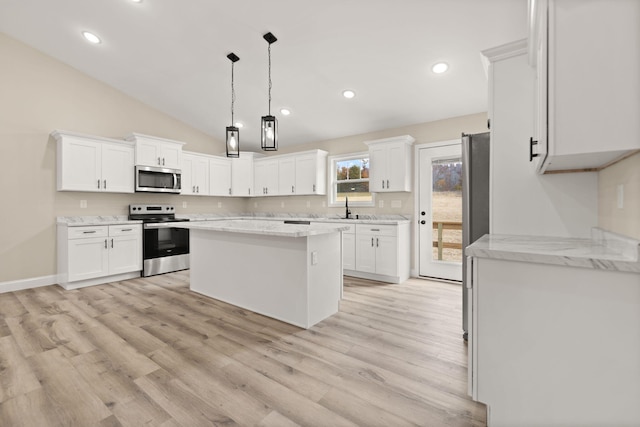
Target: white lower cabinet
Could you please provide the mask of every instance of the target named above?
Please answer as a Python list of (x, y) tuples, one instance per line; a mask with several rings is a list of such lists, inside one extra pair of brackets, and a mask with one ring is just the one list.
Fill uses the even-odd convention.
[(350, 223), (350, 230), (343, 232), (343, 271), (344, 275), (392, 283), (400, 283), (410, 278), (409, 229), (409, 223), (400, 223), (395, 225), (357, 224)]
[(351, 226), (349, 230), (343, 232), (343, 270), (355, 270), (356, 260), (356, 241), (355, 226)]
[(356, 270), (366, 272), (389, 276), (393, 276), (397, 274), (398, 261), (397, 252), (397, 226), (389, 225), (380, 225), (358, 224), (356, 227)]
[(128, 278), (137, 277), (142, 267), (142, 225), (136, 224), (69, 227), (61, 223), (58, 227), (58, 277), (60, 285), (67, 289), (71, 289)]

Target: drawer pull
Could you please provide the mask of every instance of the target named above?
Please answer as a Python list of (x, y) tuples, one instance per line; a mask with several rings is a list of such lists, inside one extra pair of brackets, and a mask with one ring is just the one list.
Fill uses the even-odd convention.
[(132, 228), (129, 228), (125, 229), (121, 229), (122, 232), (130, 231), (134, 230)]
[(380, 231), (380, 229), (370, 229), (370, 231)]
[(92, 234), (97, 232), (94, 230), (92, 231), (83, 231), (83, 234)]

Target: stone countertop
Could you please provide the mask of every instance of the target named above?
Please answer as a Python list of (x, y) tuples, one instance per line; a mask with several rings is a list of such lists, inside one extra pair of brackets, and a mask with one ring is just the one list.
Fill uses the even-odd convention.
[(288, 219), (305, 220), (315, 223), (337, 223), (391, 225), (397, 225), (403, 223), (409, 223), (411, 218), (403, 215), (362, 215), (357, 219), (353, 218), (349, 219), (342, 218), (337, 215), (329, 215), (323, 216), (315, 214), (285, 214), (255, 213), (235, 213), (233, 214), (177, 214), (176, 218), (185, 218), (194, 221), (214, 221), (236, 219), (247, 219), (273, 221), (279, 221)]
[(464, 250), (467, 256), (504, 260), (557, 265), (615, 271), (640, 273), (640, 241), (596, 228), (592, 232), (592, 238), (577, 238), (505, 235), (485, 235)]
[(127, 215), (116, 215), (112, 216), (64, 216), (55, 218), (58, 225), (65, 225), (70, 227), (83, 226), (102, 226), (128, 224), (142, 224), (142, 220), (129, 220)]
[(285, 224), (283, 220), (279, 221), (271, 220), (247, 219), (221, 219), (216, 221), (195, 221), (172, 223), (166, 223), (150, 224), (151, 228), (179, 228), (228, 232), (260, 235), (290, 237), (304, 237), (346, 231), (349, 227), (337, 225), (313, 223), (309, 224)]

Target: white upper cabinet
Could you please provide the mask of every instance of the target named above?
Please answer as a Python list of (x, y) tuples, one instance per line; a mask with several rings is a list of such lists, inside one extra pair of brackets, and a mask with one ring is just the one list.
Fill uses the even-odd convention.
[(268, 157), (261, 159), (256, 159), (254, 165), (254, 188), (257, 196), (273, 196), (279, 194), (278, 184), (279, 182), (279, 160)]
[(181, 168), (182, 174), (182, 185), (181, 194), (186, 195), (209, 195), (209, 157), (195, 153), (189, 153), (185, 152), (182, 156), (182, 164)]
[(369, 147), (370, 169), (370, 192), (407, 192), (411, 191), (411, 152), (412, 145), (415, 139), (407, 134), (403, 136), (383, 139), (365, 142)]
[(135, 165), (146, 166), (162, 167), (174, 169), (180, 169), (182, 164), (182, 150), (183, 142), (176, 141), (134, 133), (124, 138), (135, 143)]
[(531, 154), (539, 173), (561, 170), (597, 170), (640, 148), (640, 70), (640, 50), (637, 45), (640, 38), (640, 2), (636, 0), (536, 0), (531, 2), (530, 52), (529, 59), (537, 69), (536, 108), (536, 131), (531, 142)]
[(295, 195), (298, 189), (296, 187), (296, 158), (292, 156), (281, 158), (278, 162), (278, 190), (280, 195)]
[(134, 149), (132, 144), (126, 142), (60, 131), (55, 131), (51, 133), (57, 141), (57, 191), (76, 191), (130, 193), (134, 193)]
[(232, 192), (231, 184), (232, 174), (232, 165), (231, 160), (225, 157), (209, 157), (209, 194), (212, 196), (230, 196)]
[(319, 195), (326, 194), (326, 166), (328, 152), (321, 150), (312, 150), (292, 154), (278, 155), (256, 160), (255, 165), (255, 183), (256, 195), (272, 196), (277, 195), (283, 196), (292, 195)]
[(241, 152), (240, 157), (231, 159), (232, 167), (231, 169), (232, 173), (231, 189), (232, 187), (232, 196), (247, 197), (254, 196), (254, 159), (257, 155), (252, 152)]
[(327, 167), (327, 152), (322, 150), (314, 150), (311, 152), (295, 155), (295, 186), (296, 194), (303, 195), (326, 195)]

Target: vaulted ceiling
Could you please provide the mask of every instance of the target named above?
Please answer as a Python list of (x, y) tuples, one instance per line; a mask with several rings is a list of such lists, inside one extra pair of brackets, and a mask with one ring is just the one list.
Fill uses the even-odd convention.
[[(245, 124), (240, 133), (244, 150), (259, 149), (259, 120), (268, 110), (267, 46), (262, 34), (272, 32), (279, 40), (272, 45), (272, 113), (278, 117), (280, 146), (316, 141), (487, 111), (487, 81), (479, 51), (526, 37), (526, 0), (188, 0), (46, 0), (0, 0), (0, 31), (55, 58), (222, 141), (225, 127), (231, 124), (231, 63), (226, 56), (232, 51), (241, 58), (235, 65), (235, 120)], [(82, 38), (82, 31), (93, 32), (102, 42), (93, 45)], [(437, 74), (430, 68), (439, 61), (449, 64), (448, 72)], [(341, 93), (348, 88), (357, 94), (348, 100)], [(290, 109), (290, 116), (282, 116), (281, 108)]]

